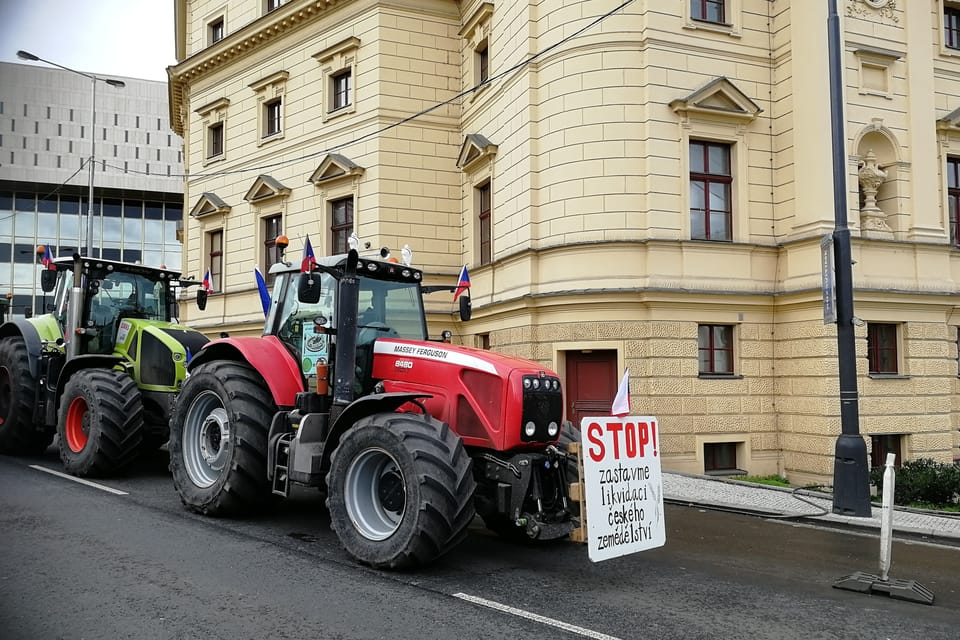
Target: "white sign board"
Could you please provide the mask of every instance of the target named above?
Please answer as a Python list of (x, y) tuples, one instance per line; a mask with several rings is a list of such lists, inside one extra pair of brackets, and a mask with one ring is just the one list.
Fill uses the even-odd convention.
[(665, 545), (665, 526), (661, 469), (658, 445), (658, 426), (656, 417), (583, 417), (581, 425), (588, 554), (591, 561), (596, 562)]

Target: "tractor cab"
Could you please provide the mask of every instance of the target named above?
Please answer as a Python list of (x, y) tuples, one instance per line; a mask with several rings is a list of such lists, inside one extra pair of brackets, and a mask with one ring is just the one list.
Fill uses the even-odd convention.
[[(317, 366), (331, 363), (330, 337), (336, 334), (343, 315), (338, 314), (339, 282), (345, 271), (346, 255), (320, 258), (314, 271), (302, 274), (298, 266), (274, 265), (269, 272), (275, 276), (271, 306), (265, 324), (264, 335), (276, 335), (299, 360), (302, 373), (308, 380), (315, 375)], [(357, 392), (370, 392), (374, 340), (387, 337), (426, 341), (427, 329), (419, 283), (422, 276), (420, 271), (406, 266), (361, 258), (357, 268), (359, 284), (356, 310)]]

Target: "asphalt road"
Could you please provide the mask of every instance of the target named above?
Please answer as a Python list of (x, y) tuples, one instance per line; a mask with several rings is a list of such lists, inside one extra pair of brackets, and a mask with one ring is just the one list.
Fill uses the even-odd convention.
[(0, 458), (0, 636), (6, 640), (60, 638), (214, 639), (269, 638), (377, 639), (620, 638), (831, 638), (960, 638), (960, 548), (895, 541), (891, 577), (916, 580), (937, 595), (934, 607), (833, 589), (835, 579), (856, 571), (877, 572), (878, 538), (752, 517), (667, 505), (667, 544), (663, 548), (597, 564), (588, 561), (584, 547), (567, 542), (536, 546), (510, 544), (486, 532), (478, 521), (465, 543), (434, 565), (411, 573), (378, 572), (354, 563), (339, 546), (317, 491), (300, 491), (268, 516), (243, 521), (200, 518), (181, 508), (161, 451), (129, 476), (97, 482), (127, 494), (119, 495), (43, 472), (29, 465), (61, 470), (54, 448), (40, 459)]

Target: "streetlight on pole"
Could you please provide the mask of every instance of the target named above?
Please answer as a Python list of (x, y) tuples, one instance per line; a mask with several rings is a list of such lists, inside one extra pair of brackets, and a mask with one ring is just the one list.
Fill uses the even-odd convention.
[[(86, 234), (86, 256), (92, 256), (93, 230), (94, 171), (95, 163), (96, 84), (100, 81), (117, 88), (125, 88), (125, 82), (116, 79), (100, 77), (89, 73), (78, 71), (45, 59), (20, 49), (17, 53), (18, 58), (25, 60), (45, 63), (90, 79), (92, 89), (91, 100), (90, 155), (88, 161), (88, 198)], [(81, 247), (84, 243), (78, 243)]]

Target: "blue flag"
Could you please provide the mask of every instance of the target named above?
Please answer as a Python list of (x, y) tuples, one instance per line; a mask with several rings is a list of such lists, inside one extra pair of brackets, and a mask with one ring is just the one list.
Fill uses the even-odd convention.
[(269, 310), (271, 299), (265, 280), (258, 266), (255, 266), (255, 276), (259, 293), (261, 303), (265, 317)]

